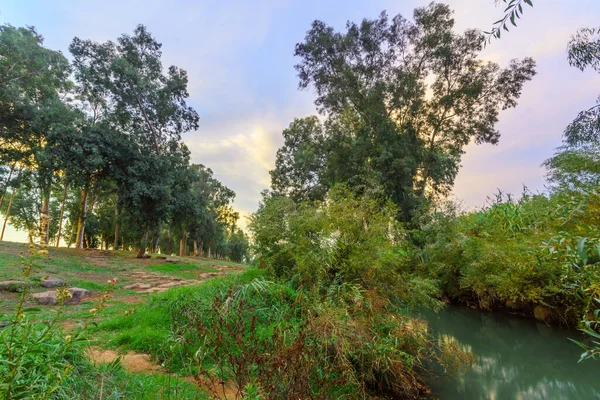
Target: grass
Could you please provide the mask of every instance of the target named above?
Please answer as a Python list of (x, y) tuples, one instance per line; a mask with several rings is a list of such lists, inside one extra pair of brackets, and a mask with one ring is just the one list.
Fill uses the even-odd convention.
[(69, 399), (76, 398), (90, 398), (148, 400), (181, 399), (205, 400), (209, 398), (204, 391), (200, 390), (193, 384), (175, 376), (164, 374), (156, 374), (150, 375), (135, 373), (129, 373), (120, 367), (108, 364), (94, 365), (88, 364), (71, 378), (67, 383), (65, 392), (59, 398)]
[[(237, 271), (246, 270), (246, 266), (226, 261), (189, 257), (176, 257), (180, 262), (173, 264), (155, 256), (150, 259), (137, 259), (134, 252), (50, 248), (48, 257), (34, 259), (34, 272), (37, 277), (49, 276), (63, 279), (68, 287), (79, 287), (92, 291), (93, 298), (82, 303), (66, 305), (57, 319), (66, 336), (84, 320), (91, 317), (90, 310), (109, 287), (107, 280), (118, 278), (118, 283), (111, 287), (111, 297), (100, 315), (93, 317), (95, 321), (85, 335), (88, 344), (103, 348), (112, 348), (120, 352), (129, 349), (152, 354), (156, 361), (156, 354), (167, 351), (168, 337), (169, 316), (160, 305), (162, 298), (170, 298), (180, 293), (192, 293), (204, 287), (199, 286), (170, 289), (159, 296), (128, 290), (123, 287), (133, 282), (159, 284), (163, 280), (155, 277), (163, 274), (165, 282), (187, 280), (197, 281), (201, 273), (219, 271), (212, 266), (233, 266)], [(206, 393), (193, 384), (172, 374), (158, 373), (150, 375), (130, 373), (118, 365), (103, 364), (95, 365), (82, 356), (64, 389), (56, 398), (153, 399), (207, 399)], [(28, 246), (20, 243), (0, 242), (0, 280), (22, 280), (21, 254), (27, 254)], [(18, 302), (19, 293), (0, 291), (0, 321), (11, 320), (11, 314)], [(36, 326), (42, 321), (48, 321), (55, 317), (58, 307), (40, 306), (30, 297), (24, 306), (42, 309), (36, 315)], [(39, 286), (39, 279), (31, 281), (31, 292), (52, 290)], [(212, 286), (211, 281), (202, 285)]]

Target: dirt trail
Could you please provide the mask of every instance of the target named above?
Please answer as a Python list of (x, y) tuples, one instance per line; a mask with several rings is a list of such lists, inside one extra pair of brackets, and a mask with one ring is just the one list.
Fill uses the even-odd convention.
[(86, 353), (92, 362), (99, 364), (102, 363), (110, 363), (115, 361), (119, 357), (121, 357), (121, 364), (128, 372), (145, 373), (150, 374), (160, 372), (162, 367), (150, 360), (150, 355), (146, 354), (140, 354), (130, 351), (125, 354), (120, 354), (113, 350), (103, 350), (95, 346), (91, 346)]
[[(141, 354), (130, 351), (125, 354), (120, 354), (113, 350), (105, 350), (92, 346), (87, 350), (86, 354), (92, 362), (98, 364), (111, 363), (121, 356), (120, 363), (124, 369), (131, 373), (160, 374), (168, 375), (161, 366), (152, 361), (149, 354)], [(197, 377), (188, 376), (180, 378), (199, 387), (220, 399), (225, 400), (236, 400), (240, 398), (233, 384), (229, 383), (224, 385), (217, 382), (212, 383), (207, 379), (203, 377)]]

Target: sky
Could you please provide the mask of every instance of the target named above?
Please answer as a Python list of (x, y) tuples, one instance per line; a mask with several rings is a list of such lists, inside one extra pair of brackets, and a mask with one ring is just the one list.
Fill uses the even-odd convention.
[[(430, 0), (335, 0), (254, 0), (250, 1), (156, 0), (105, 0), (98, 2), (71, 0), (3, 0), (0, 4), (0, 23), (35, 26), (44, 37), (46, 46), (68, 55), (67, 48), (73, 37), (98, 41), (114, 40), (123, 33), (131, 33), (137, 24), (145, 24), (163, 46), (163, 63), (188, 70), (190, 103), (200, 114), (200, 129), (184, 135), (183, 139), (190, 149), (192, 161), (210, 167), (218, 179), (237, 193), (234, 207), (243, 215), (239, 225), (246, 226), (244, 217), (256, 210), (262, 190), (269, 187), (276, 151), (283, 141), (281, 133), (295, 117), (305, 117), (316, 113), (313, 90), (300, 91), (294, 65), (299, 61), (293, 56), (295, 44), (302, 41), (313, 20), (318, 19), (343, 31), (347, 20), (358, 22), (364, 18), (375, 18), (385, 9), (390, 17), (399, 14), (410, 17), (414, 8), (427, 5)], [(600, 0), (534, 0), (534, 8), (526, 6), (524, 18), (500, 40), (493, 40), (482, 53), (482, 58), (506, 65), (513, 58), (533, 57), (537, 63), (537, 76), (525, 85), (517, 108), (501, 112), (497, 127), (502, 135), (498, 145), (468, 145), (452, 196), (461, 202), (466, 210), (485, 206), (487, 196), (499, 190), (519, 195), (524, 185), (533, 191), (543, 191), (545, 182), (542, 164), (560, 144), (564, 128), (582, 110), (594, 104), (600, 88), (600, 76), (591, 72), (582, 72), (568, 65), (565, 47), (571, 35), (580, 27), (597, 27), (600, 11)], [(470, 28), (489, 30), (493, 22), (501, 18), (503, 9), (490, 0), (446, 0), (455, 12), (456, 30), (460, 32)], [(9, 230), (8, 239), (23, 239), (13, 230)]]

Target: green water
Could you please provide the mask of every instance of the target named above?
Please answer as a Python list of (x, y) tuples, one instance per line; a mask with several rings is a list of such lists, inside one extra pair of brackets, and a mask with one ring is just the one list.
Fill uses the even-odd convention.
[(600, 399), (600, 361), (590, 360), (577, 364), (581, 350), (566, 337), (581, 339), (578, 331), (559, 329), (528, 319), (500, 314), (487, 313), (458, 307), (449, 307), (439, 313), (425, 315), (434, 333), (453, 337), (469, 350), (476, 354), (478, 358), (477, 362), (466, 371), (453, 378), (433, 378), (428, 382), (439, 399), (492, 399), (496, 400), (521, 399)]

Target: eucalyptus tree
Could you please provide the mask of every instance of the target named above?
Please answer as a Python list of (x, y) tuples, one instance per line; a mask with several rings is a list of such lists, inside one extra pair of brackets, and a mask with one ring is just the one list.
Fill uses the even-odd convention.
[[(549, 181), (558, 189), (578, 190), (584, 188), (591, 188), (595, 190), (600, 183), (600, 97), (597, 97), (596, 104), (580, 112), (570, 124), (565, 128), (563, 144), (552, 158), (548, 159), (544, 164), (548, 170)], [(568, 46), (568, 60), (570, 65), (583, 71), (592, 70), (600, 74), (600, 28), (581, 28), (570, 40)]]
[[(327, 149), (325, 162), (307, 166), (313, 176), (325, 176), (324, 183), (328, 188), (339, 182), (379, 188), (400, 207), (399, 218), (405, 221), (411, 220), (416, 210), (430, 199), (449, 193), (456, 177), (465, 146), (471, 142), (496, 144), (501, 136), (496, 126), (500, 110), (515, 107), (524, 83), (533, 77), (535, 64), (531, 58), (511, 61), (506, 68), (478, 58), (485, 41), (484, 34), (475, 30), (468, 30), (461, 34), (454, 32), (454, 20), (449, 6), (434, 3), (414, 11), (414, 22), (398, 15), (390, 20), (385, 11), (375, 20), (364, 19), (360, 24), (348, 22), (345, 32), (338, 32), (321, 21), (315, 21), (302, 43), (296, 44), (295, 55), (301, 59), (297, 66), (300, 89), (313, 88), (316, 93), (316, 107), (326, 118), (324, 133), (326, 145), (312, 145)], [(279, 178), (273, 183), (290, 182), (287, 192), (301, 192), (303, 183), (298, 184), (294, 174), (306, 175), (306, 171), (296, 172), (297, 166), (290, 169), (286, 159), (299, 159), (302, 166), (315, 160), (297, 157), (297, 149), (292, 146), (278, 160), (272, 176)]]
[(185, 103), (188, 96), (186, 71), (173, 66), (169, 67), (165, 74), (161, 60), (161, 44), (155, 40), (144, 26), (139, 25), (132, 35), (123, 35), (115, 42), (109, 41), (101, 44), (88, 40), (74, 39), (70, 47), (77, 73), (77, 79), (89, 96), (98, 100), (92, 110), (102, 110), (111, 127), (125, 137), (128, 144), (113, 166), (115, 179), (118, 185), (119, 203), (136, 222), (139, 227), (140, 241), (140, 257), (145, 253), (145, 240), (149, 233), (157, 232), (161, 221), (167, 218), (171, 201), (174, 165), (189, 157), (189, 152), (180, 142), (182, 133), (198, 128), (198, 114)]
[(0, 30), (0, 104), (0, 160), (14, 167), (36, 170), (35, 177), (38, 181), (36, 187), (40, 192), (41, 204), (39, 217), (40, 242), (47, 245), (48, 237), (50, 192), (57, 170), (53, 159), (47, 155), (48, 144), (52, 135), (56, 136), (69, 127), (64, 117), (68, 114), (65, 96), (71, 85), (69, 78), (69, 64), (66, 58), (59, 52), (48, 49), (43, 46), (43, 39), (33, 27), (17, 28), (10, 25), (1, 25)]

